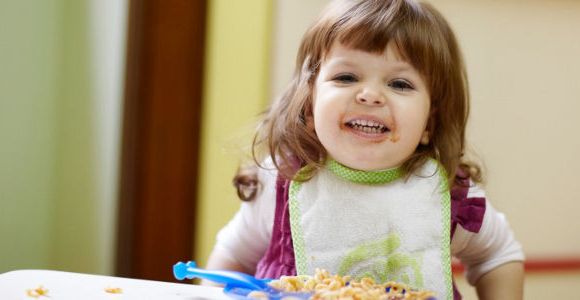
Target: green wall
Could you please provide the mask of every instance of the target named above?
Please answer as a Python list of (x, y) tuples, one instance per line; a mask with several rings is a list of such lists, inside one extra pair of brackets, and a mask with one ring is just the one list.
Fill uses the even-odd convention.
[(0, 6), (0, 241), (0, 272), (21, 268), (45, 268), (51, 266), (52, 220), (55, 213), (55, 160), (57, 140), (57, 112), (60, 51), (62, 6), (60, 1), (1, 1)]
[[(96, 0), (24, 0), (0, 1), (0, 254), (0, 273), (18, 269), (51, 269), (90, 273), (111, 274), (112, 263), (116, 194), (109, 192), (116, 187), (115, 166), (111, 166), (115, 155), (116, 135), (105, 144), (102, 136), (120, 129), (103, 123), (114, 118), (102, 116), (115, 110), (103, 110), (102, 102), (120, 105), (120, 96), (104, 93), (98, 88), (111, 90), (111, 85), (102, 84), (112, 68), (102, 68), (109, 61), (106, 53), (95, 53), (100, 37), (113, 35), (105, 25), (125, 18), (119, 2)], [(104, 148), (113, 149), (107, 158), (101, 153)], [(112, 11), (121, 12), (116, 15), (106, 15)], [(104, 101), (103, 95), (113, 99)]]
[(55, 187), (56, 200), (53, 218), (53, 260), (54, 268), (68, 271), (89, 272), (98, 272), (99, 268), (97, 239), (98, 233), (98, 219), (99, 214), (96, 184), (98, 173), (95, 157), (96, 146), (95, 135), (96, 117), (92, 102), (97, 100), (94, 96), (94, 79), (90, 70), (90, 39), (88, 17), (88, 1), (67, 0), (62, 10), (63, 14), (61, 30), (63, 37), (59, 54), (59, 67), (60, 77), (58, 98), (56, 104), (58, 108), (56, 122), (57, 126), (58, 142), (56, 150)]

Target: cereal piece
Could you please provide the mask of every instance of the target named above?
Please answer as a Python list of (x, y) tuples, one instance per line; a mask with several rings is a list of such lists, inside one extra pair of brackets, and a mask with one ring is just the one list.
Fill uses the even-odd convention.
[(304, 286), (305, 291), (310, 291), (314, 290), (317, 283), (315, 279), (313, 278), (309, 278), (306, 282)]
[(319, 283), (315, 285), (314, 291), (324, 291), (328, 289), (328, 286), (326, 284), (322, 283)]
[(267, 294), (267, 293), (259, 291), (251, 291), (247, 296), (248, 298), (255, 299), (268, 300), (269, 298)]
[(27, 296), (35, 298), (38, 298), (42, 296), (46, 297), (50, 297), (48, 295), (48, 289), (46, 289), (42, 286), (40, 286), (35, 289), (28, 289), (27, 292)]
[(115, 294), (119, 294), (123, 293), (122, 289), (118, 287), (112, 288), (114, 287), (107, 287), (109, 288), (105, 288), (105, 292), (108, 293)]
[(333, 281), (329, 283), (328, 289), (333, 291), (338, 290), (343, 287), (342, 282), (338, 281)]
[(272, 281), (268, 283), (272, 288), (276, 289), (281, 290), (283, 289), (283, 285), (281, 280), (275, 280), (273, 281)]

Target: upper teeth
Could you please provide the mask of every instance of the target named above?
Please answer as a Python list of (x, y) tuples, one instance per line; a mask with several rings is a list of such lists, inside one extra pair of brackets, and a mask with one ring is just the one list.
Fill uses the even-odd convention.
[(379, 129), (383, 129), (385, 126), (375, 121), (367, 120), (356, 120), (349, 122), (353, 125), (366, 126), (371, 127), (375, 127)]

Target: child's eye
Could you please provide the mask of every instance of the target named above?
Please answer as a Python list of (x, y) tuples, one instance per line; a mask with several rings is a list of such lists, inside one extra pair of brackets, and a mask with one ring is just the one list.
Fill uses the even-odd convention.
[(413, 90), (414, 88), (412, 84), (405, 80), (401, 79), (397, 79), (392, 81), (388, 84), (388, 85), (396, 90), (400, 91), (404, 91)]
[(332, 80), (341, 83), (352, 83), (357, 81), (357, 77), (353, 74), (348, 73), (346, 74), (340, 74), (334, 77)]

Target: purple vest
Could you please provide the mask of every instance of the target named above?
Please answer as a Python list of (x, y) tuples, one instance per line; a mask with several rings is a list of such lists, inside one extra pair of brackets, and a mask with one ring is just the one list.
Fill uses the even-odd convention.
[[(276, 182), (276, 204), (271, 241), (265, 254), (258, 263), (255, 276), (258, 278), (278, 278), (284, 275), (289, 276), (296, 276), (296, 270), (292, 238), (291, 233), (289, 210), (288, 205), (290, 180), (286, 179), (279, 175)], [(477, 197), (471, 198), (467, 198), (470, 183), (468, 177), (462, 172), (458, 172), (456, 179), (456, 183), (451, 190), (451, 237), (453, 237), (457, 224), (461, 225), (466, 230), (477, 233), (480, 229), (485, 211), (485, 198)], [(461, 299), (461, 297), (454, 284), (454, 299)]]

